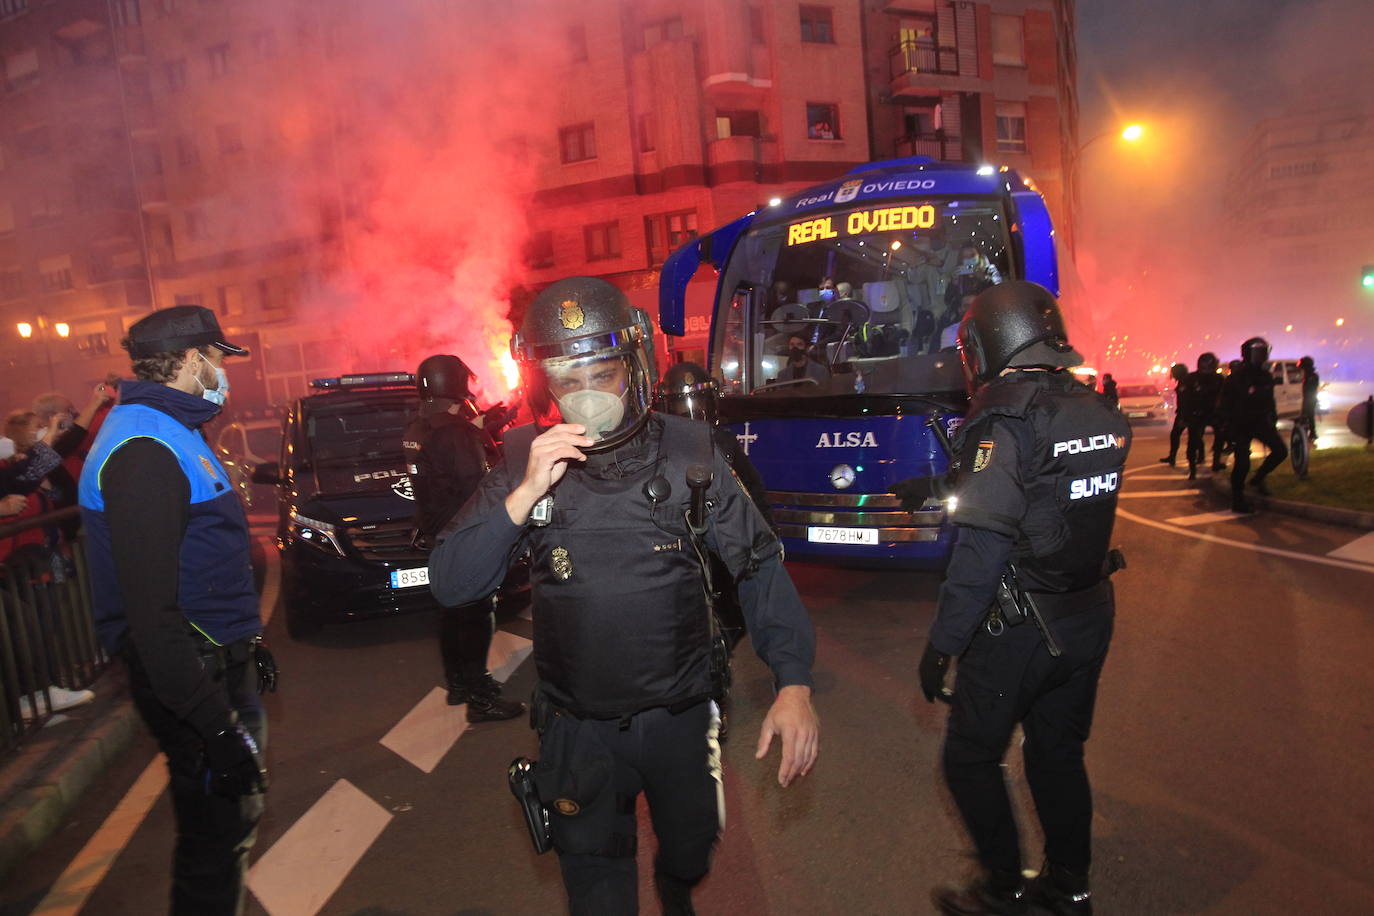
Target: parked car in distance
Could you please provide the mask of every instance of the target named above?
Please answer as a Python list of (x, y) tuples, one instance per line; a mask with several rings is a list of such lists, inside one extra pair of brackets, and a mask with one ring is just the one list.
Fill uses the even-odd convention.
[(1144, 422), (1172, 422), (1174, 409), (1171, 400), (1160, 383), (1146, 380), (1140, 381), (1119, 382), (1117, 390), (1120, 410), (1129, 421)]

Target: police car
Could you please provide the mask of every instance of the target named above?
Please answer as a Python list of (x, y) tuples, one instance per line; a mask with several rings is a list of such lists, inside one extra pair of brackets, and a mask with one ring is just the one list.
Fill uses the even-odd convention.
[(435, 605), (428, 587), (427, 551), (417, 543), (414, 526), (414, 494), (401, 443), (403, 430), (420, 409), (413, 374), (381, 373), (312, 380), (314, 393), (295, 402), (283, 422), (281, 459), (256, 466), (253, 481), (278, 486), (278, 545), (281, 561), (283, 606), (289, 635), (300, 638), (328, 621), (401, 612)]

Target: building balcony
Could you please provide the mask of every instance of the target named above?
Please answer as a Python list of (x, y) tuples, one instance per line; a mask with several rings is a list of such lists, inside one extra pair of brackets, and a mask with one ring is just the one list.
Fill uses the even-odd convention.
[(760, 139), (752, 136), (732, 136), (715, 140), (708, 143), (708, 164), (713, 166), (724, 163), (745, 161), (758, 163), (760, 154)]
[(952, 47), (938, 47), (924, 42), (902, 41), (889, 50), (889, 76), (891, 83), (890, 91), (893, 97), (913, 95), (929, 95), (934, 83), (928, 78), (959, 76), (958, 51)]
[(964, 161), (963, 144), (962, 138), (946, 136), (942, 130), (929, 134), (916, 134), (899, 137), (894, 143), (894, 154), (898, 157), (925, 156), (940, 161), (957, 162)]

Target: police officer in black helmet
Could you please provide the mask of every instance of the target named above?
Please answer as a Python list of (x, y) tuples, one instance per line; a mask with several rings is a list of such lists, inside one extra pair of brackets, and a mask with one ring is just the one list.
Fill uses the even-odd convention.
[(1241, 344), (1241, 360), (1223, 386), (1222, 400), (1224, 419), (1234, 452), (1231, 478), (1232, 510), (1241, 513), (1253, 512), (1253, 508), (1246, 498), (1245, 490), (1250, 469), (1250, 453), (1252, 441), (1259, 440), (1268, 450), (1268, 455), (1248, 482), (1248, 486), (1263, 494), (1269, 495), (1264, 479), (1288, 457), (1288, 450), (1276, 430), (1277, 412), (1274, 396), (1274, 379), (1267, 365), (1271, 347), (1263, 337), (1252, 337)]
[(666, 913), (692, 913), (691, 888), (706, 874), (722, 811), (708, 616), (701, 575), (701, 557), (709, 551), (723, 560), (738, 582), (755, 649), (772, 670), (778, 694), (763, 723), (756, 756), (765, 756), (774, 736), (783, 744), (778, 780), (784, 786), (809, 771), (818, 753), (818, 728), (810, 697), (814, 636), (805, 610), (782, 564), (780, 544), (740, 486), (703, 425), (649, 411), (653, 382), (651, 324), (615, 287), (599, 279), (580, 277), (555, 282), (536, 297), (512, 343), (536, 423), (507, 433), (505, 456), (442, 536), (430, 559), (431, 586), (443, 603), (467, 603), (499, 584), (513, 550), (530, 550), (535, 662), (540, 680), (531, 717), (540, 733), (540, 758), (531, 775), (549, 820), (573, 914), (637, 913), (635, 798), (645, 793), (658, 840), (654, 882)]
[[(415, 377), (421, 400), (420, 416), (409, 423), (402, 438), (412, 478), (416, 502), (416, 524), (420, 537), (430, 545), (477, 487), (494, 457), (491, 440), (479, 425), (483, 421), (472, 400), (469, 383), (474, 374), (454, 355), (433, 355), (421, 362)], [(486, 662), (494, 631), (494, 592), (464, 605), (446, 608), (440, 618), (440, 650), (450, 705), (466, 705), (467, 720), (473, 723), (514, 718), (526, 711), (523, 704), (502, 698), (500, 685), (489, 675)]]
[[(1114, 611), (1109, 541), (1131, 431), (1104, 396), (1075, 381), (1067, 369), (1082, 362), (1069, 344), (1058, 305), (1050, 291), (1027, 281), (1009, 281), (978, 295), (960, 329), (959, 346), (973, 400), (956, 439), (959, 504), (952, 518), (959, 531), (920, 668), (921, 688), (928, 701), (942, 696), (951, 702), (943, 762), (947, 783), (976, 848), (982, 871), (966, 889), (939, 888), (933, 898), (942, 912), (959, 914), (1024, 913), (1032, 900), (1055, 913), (1091, 913), (1089, 884), (1091, 795), (1083, 758), (1098, 682), (1112, 632)], [(1020, 843), (1000, 765), (1017, 723), (1023, 726), (1025, 769), (1045, 838), (1045, 866), (1029, 885), (1022, 880)], [(998, 602), (999, 581), (1013, 568), (1021, 607), (1038, 609), (1044, 632), (1031, 616), (1012, 625), (1013, 615)], [(943, 689), (951, 657), (960, 660), (952, 696)]]

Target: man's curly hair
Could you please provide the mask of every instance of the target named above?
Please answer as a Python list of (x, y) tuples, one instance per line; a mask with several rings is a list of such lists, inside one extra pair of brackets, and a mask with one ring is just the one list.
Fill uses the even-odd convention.
[[(183, 363), (184, 352), (169, 351), (154, 354), (150, 356), (132, 359), (132, 369), (137, 380), (164, 384), (169, 383), (175, 378)], [(121, 346), (128, 352), (131, 348), (131, 339), (126, 337), (121, 340)]]

